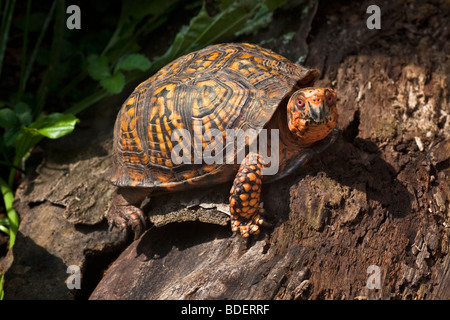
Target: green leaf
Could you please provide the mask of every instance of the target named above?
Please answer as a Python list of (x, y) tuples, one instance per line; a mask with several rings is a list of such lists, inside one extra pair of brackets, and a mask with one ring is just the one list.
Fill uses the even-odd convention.
[(111, 76), (111, 74), (108, 63), (108, 58), (105, 56), (100, 56), (93, 54), (91, 54), (87, 59), (87, 70), (90, 76), (95, 80), (99, 81), (103, 79), (107, 78)]
[(232, 35), (243, 27), (246, 23), (262, 5), (262, 2), (257, 0), (243, 1), (240, 2), (227, 0), (222, 2), (221, 11), (211, 18), (207, 12), (204, 3), (198, 15), (191, 19), (189, 26), (182, 28), (175, 38), (171, 46), (164, 55), (155, 59), (155, 65), (162, 67), (166, 63), (186, 53), (199, 49), (217, 41), (222, 38)]
[(17, 119), (15, 114), (14, 111), (8, 108), (3, 108), (5, 109), (0, 109), (0, 127), (7, 128), (13, 128), (17, 123)]
[(6, 130), (3, 135), (3, 140), (5, 147), (10, 148), (14, 146), (15, 144), (15, 142), (20, 131), (19, 132), (18, 128), (11, 128), (7, 130)]
[[(117, 27), (109, 42), (102, 53), (110, 53), (109, 50), (114, 51), (118, 49), (126, 48), (129, 41), (131, 39), (139, 32), (146, 30), (144, 34), (152, 30), (158, 25), (157, 21), (162, 17), (167, 15), (180, 1), (178, 0), (142, 0), (138, 1), (122, 1), (121, 13), (117, 25)], [(142, 29), (138, 26), (142, 24), (146, 27)]]
[(248, 35), (252, 34), (256, 34), (259, 29), (266, 27), (272, 22), (272, 12), (266, 4), (262, 4), (258, 10), (251, 19), (247, 20), (245, 24), (241, 29), (236, 32), (236, 36)]
[[(73, 131), (76, 123), (80, 121), (73, 115), (69, 114), (55, 113), (42, 117), (28, 126), (22, 126), (18, 134), (15, 139), (15, 155), (13, 164), (17, 166), (23, 158), (27, 156), (31, 149), (33, 147), (41, 140), (45, 137), (53, 139), (59, 138)], [(11, 181), (11, 174), (10, 179)]]
[(52, 139), (56, 139), (61, 137), (73, 131), (75, 127), (75, 124), (80, 121), (72, 114), (53, 113), (39, 119), (33, 123), (27, 128), (25, 126), (24, 130), (34, 135), (41, 135), (48, 138)]
[(20, 123), (21, 124), (26, 126), (30, 124), (32, 121), (32, 111), (30, 107), (26, 103), (22, 102), (18, 102), (15, 106), (14, 111)]
[[(43, 136), (39, 134), (39, 132), (35, 129), (31, 129), (27, 127), (22, 126), (20, 130), (17, 134), (15, 140), (15, 154), (13, 164), (15, 166), (19, 166), (22, 159), (28, 155), (32, 147), (34, 147), (39, 141), (43, 139)], [(14, 179), (13, 172), (17, 171), (13, 169), (10, 172), (9, 183), (13, 183)]]
[(124, 75), (120, 72), (117, 72), (112, 76), (101, 80), (100, 83), (102, 87), (106, 89), (109, 93), (116, 94), (121, 92), (125, 84), (125, 79)]
[(151, 63), (148, 58), (141, 54), (140, 54), (134, 53), (136, 54), (128, 54), (121, 57), (117, 63), (116, 67), (115, 68), (115, 72), (119, 70), (128, 70), (126, 71), (135, 70), (146, 71), (150, 68), (151, 64)]
[(6, 217), (0, 217), (0, 225), (4, 226), (9, 227), (10, 225), (9, 219)]
[[(290, 0), (265, 0), (264, 3), (270, 11), (272, 11), (280, 7), (289, 1)], [(308, 1), (302, 1), (305, 2), (311, 2), (311, 0), (306, 0)]]

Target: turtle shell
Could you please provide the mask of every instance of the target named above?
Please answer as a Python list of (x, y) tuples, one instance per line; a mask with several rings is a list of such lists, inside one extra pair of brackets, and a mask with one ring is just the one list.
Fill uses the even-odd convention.
[[(174, 60), (138, 86), (122, 106), (115, 122), (113, 148), (113, 165), (110, 180), (112, 184), (121, 187), (137, 187), (161, 189), (182, 189), (187, 185), (205, 185), (227, 181), (233, 178), (236, 168), (219, 161), (209, 164), (197, 161), (195, 155), (209, 147), (214, 148), (215, 139), (210, 137), (207, 143), (208, 132), (219, 132), (225, 137), (227, 130), (233, 129), (242, 132), (252, 128), (257, 134), (271, 118), (280, 104), (296, 90), (313, 85), (318, 75), (318, 71), (305, 68), (271, 51), (252, 44), (240, 44), (230, 43), (210, 46)], [(177, 144), (189, 156), (181, 163), (173, 162), (172, 152)], [(180, 132), (189, 133), (189, 136), (180, 136)], [(223, 150), (227, 146), (223, 142)]]

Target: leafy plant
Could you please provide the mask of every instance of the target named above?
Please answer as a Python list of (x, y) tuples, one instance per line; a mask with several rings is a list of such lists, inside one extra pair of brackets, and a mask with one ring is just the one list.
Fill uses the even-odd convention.
[[(57, 113), (44, 114), (41, 107), (45, 105), (48, 92), (48, 84), (54, 77), (54, 68), (49, 67), (44, 74), (43, 79), (37, 93), (33, 95), (32, 104), (26, 102), (24, 90), (30, 73), (33, 68), (38, 47), (48, 26), (49, 19), (46, 19), (45, 28), (41, 31), (34, 49), (29, 59), (27, 53), (28, 37), (31, 12), (31, 1), (28, 0), (26, 8), (25, 22), (23, 28), (23, 42), (21, 60), (21, 67), (18, 90), (15, 94), (11, 95), (9, 101), (2, 101), (0, 112), (0, 128), (2, 128), (0, 142), (3, 160), (1, 165), (10, 169), (7, 181), (5, 177), (0, 176), (0, 183), (4, 206), (8, 220), (2, 219), (0, 226), (0, 230), (10, 236), (9, 247), (14, 245), (19, 222), (19, 218), (12, 206), (14, 195), (14, 181), (17, 171), (22, 170), (24, 160), (29, 153), (32, 147), (45, 137), (56, 139), (71, 132), (78, 120), (74, 115)], [(15, 1), (6, 1), (3, 21), (0, 36), (2, 40), (2, 53), (5, 50), (15, 5)], [(54, 3), (50, 11), (52, 16), (56, 11), (55, 22), (55, 29), (62, 23), (64, 15), (64, 1)], [(51, 60), (58, 61), (58, 51), (61, 45), (61, 35), (55, 31), (51, 45)], [(0, 68), (3, 64), (3, 53), (0, 57)]]
[[(36, 43), (35, 47), (30, 56), (27, 55), (28, 40), (31, 12), (31, 1), (28, 0), (26, 7), (25, 20), (23, 27), (23, 36), (19, 83), (17, 92), (11, 94), (8, 100), (0, 102), (0, 139), (1, 155), (3, 159), (0, 163), (3, 170), (1, 172), (10, 172), (0, 176), (0, 188), (6, 215), (0, 219), (0, 230), (9, 236), (9, 248), (12, 248), (15, 242), (19, 224), (19, 217), (13, 206), (15, 181), (16, 173), (22, 170), (24, 161), (32, 148), (44, 137), (55, 139), (72, 132), (78, 120), (74, 115), (55, 112), (47, 114), (42, 112), (43, 107), (46, 103), (48, 92), (48, 84), (54, 80), (54, 70), (50, 66), (45, 72), (39, 89), (30, 100), (30, 95), (25, 95), (25, 88), (35, 61), (37, 52), (52, 16), (56, 13), (55, 20), (55, 30), (63, 22), (64, 6), (64, 1), (54, 2)], [(14, 0), (8, 0), (5, 4), (0, 31), (1, 44), (0, 49), (0, 71), (4, 70), (3, 65), (15, 4)], [(51, 61), (57, 62), (61, 43), (61, 36), (60, 32), (54, 32), (51, 47)], [(0, 278), (0, 300), (3, 296), (3, 274)], [(28, 104), (27, 100), (33, 102)]]
[(121, 92), (125, 84), (125, 76), (120, 70), (129, 71), (135, 70), (146, 71), (150, 68), (150, 62), (144, 55), (135, 53), (133, 54), (126, 54), (119, 59), (115, 67), (113, 72), (111, 72), (107, 57), (93, 54), (89, 56), (87, 60), (88, 64), (87, 69), (90, 76), (95, 80), (100, 81), (100, 85), (107, 91), (113, 94)]

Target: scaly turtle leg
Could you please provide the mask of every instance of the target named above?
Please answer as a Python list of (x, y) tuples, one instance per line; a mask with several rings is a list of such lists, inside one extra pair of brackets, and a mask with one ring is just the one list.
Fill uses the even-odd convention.
[(124, 231), (129, 225), (135, 234), (134, 239), (138, 239), (146, 228), (145, 217), (141, 208), (140, 207), (143, 201), (150, 193), (144, 191), (138, 192), (134, 189), (124, 188), (119, 188), (113, 197), (111, 206), (107, 214), (107, 219), (111, 229), (115, 226)]
[(249, 153), (241, 164), (232, 186), (229, 199), (230, 203), (231, 223), (232, 231), (239, 231), (243, 237), (247, 237), (251, 234), (255, 234), (259, 233), (259, 228), (264, 222), (260, 215), (265, 210), (260, 207), (261, 188), (262, 182), (261, 169), (264, 163), (260, 155), (255, 153)]

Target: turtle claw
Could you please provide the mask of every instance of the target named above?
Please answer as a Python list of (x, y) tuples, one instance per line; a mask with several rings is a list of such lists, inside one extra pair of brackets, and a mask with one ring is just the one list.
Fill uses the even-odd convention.
[(260, 232), (260, 226), (265, 226), (266, 224), (265, 220), (261, 218), (260, 214), (256, 214), (250, 220), (243, 224), (240, 218), (232, 220), (231, 225), (232, 231), (235, 232), (239, 231), (242, 237), (246, 238), (253, 234), (254, 235), (259, 234)]
[(140, 224), (136, 225), (136, 226), (132, 228), (134, 232), (134, 240), (138, 240), (141, 236), (143, 234), (143, 230), (145, 230), (145, 228), (143, 228), (141, 224)]
[(113, 228), (114, 228), (114, 224), (112, 224), (108, 223), (108, 232), (112, 232)]
[(141, 235), (142, 235), (144, 230), (146, 230), (146, 225), (145, 218), (143, 214), (141, 209), (137, 209), (140, 211), (132, 214), (130, 219), (128, 222), (128, 226), (130, 226), (134, 233), (134, 240), (135, 240), (139, 239)]
[[(127, 226), (131, 227), (134, 233), (134, 240), (135, 240), (139, 239), (146, 227), (145, 219), (143, 213), (141, 209), (134, 207), (130, 207), (131, 211), (132, 211), (125, 219), (128, 221)], [(129, 212), (127, 209), (127, 213)]]
[(119, 190), (114, 195), (111, 206), (107, 214), (107, 220), (109, 224), (109, 228), (110, 232), (115, 226), (120, 230), (126, 230), (129, 226), (134, 233), (134, 240), (139, 239), (146, 228), (146, 220), (143, 211), (140, 207), (145, 195), (129, 193), (127, 190)]
[(141, 209), (131, 205), (127, 205), (125, 206), (117, 206), (119, 207), (112, 206), (108, 213), (107, 218), (109, 225), (109, 231), (116, 227), (120, 230), (124, 230), (130, 227), (134, 233), (134, 240), (139, 239), (143, 232), (146, 228), (146, 223), (144, 215)]
[(272, 228), (273, 226), (273, 224), (267, 221), (266, 218), (268, 218), (267, 212), (266, 211), (262, 206), (262, 204), (260, 204), (259, 215), (258, 215), (260, 220), (261, 220), (260, 226), (266, 228)]

